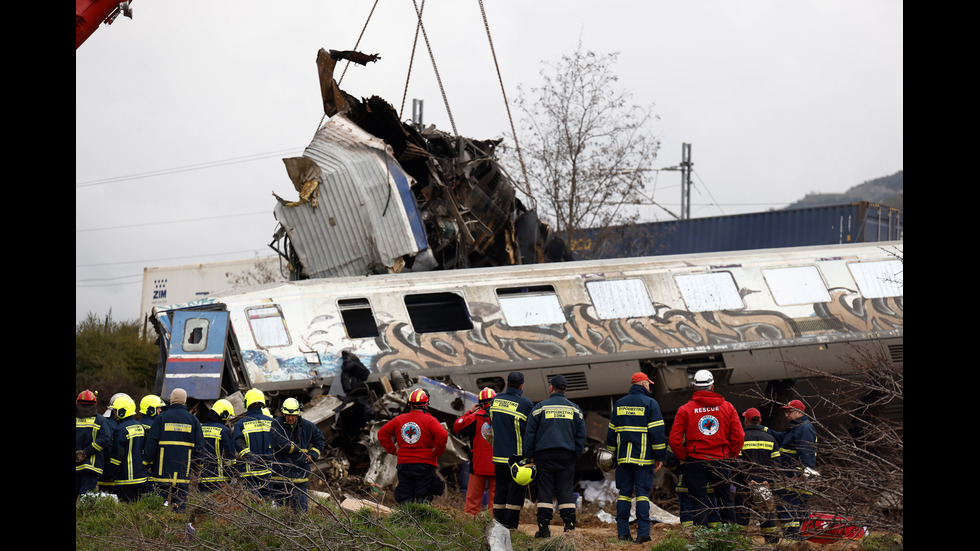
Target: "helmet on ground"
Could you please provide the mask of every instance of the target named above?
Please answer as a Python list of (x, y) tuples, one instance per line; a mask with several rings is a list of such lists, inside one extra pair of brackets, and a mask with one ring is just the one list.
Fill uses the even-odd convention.
[(300, 405), (297, 399), (290, 397), (285, 400), (282, 405), (281, 410), (284, 415), (300, 415)]
[(93, 404), (97, 402), (97, 395), (92, 391), (87, 389), (79, 393), (76, 399), (76, 404)]
[(216, 412), (221, 420), (224, 422), (235, 415), (233, 404), (225, 399), (219, 399), (212, 405), (211, 409)]
[(147, 395), (142, 398), (139, 406), (139, 410), (141, 414), (151, 417), (155, 416), (160, 413), (162, 409), (166, 406), (165, 402), (157, 395)]
[(515, 455), (509, 459), (511, 476), (514, 482), (520, 485), (525, 486), (533, 481), (536, 476), (536, 466), (532, 463), (528, 463), (528, 459)]
[(246, 408), (250, 408), (254, 404), (258, 404), (265, 405), (265, 400), (264, 393), (260, 390), (256, 388), (252, 388), (246, 392), (245, 397), (245, 404)]
[(481, 404), (489, 403), (495, 397), (496, 393), (492, 388), (486, 387), (480, 391), (478, 399)]
[(136, 411), (136, 405), (133, 399), (126, 395), (120, 395), (111, 403), (111, 408), (115, 410), (116, 419), (124, 419), (135, 415)]
[(710, 386), (714, 384), (714, 379), (712, 374), (709, 370), (703, 369), (696, 372), (693, 379), (694, 385), (697, 387), (706, 387)]
[(411, 392), (408, 401), (409, 405), (418, 407), (421, 406), (427, 406), (429, 401), (429, 396), (424, 390), (420, 389), (416, 389)]
[(612, 472), (616, 469), (617, 464), (616, 459), (613, 453), (607, 449), (599, 449), (596, 453), (595, 458), (596, 464), (600, 470), (607, 473)]

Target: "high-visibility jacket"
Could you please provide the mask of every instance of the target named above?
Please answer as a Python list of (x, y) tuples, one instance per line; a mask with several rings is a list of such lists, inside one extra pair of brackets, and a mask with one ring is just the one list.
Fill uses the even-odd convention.
[(111, 447), (113, 433), (105, 418), (99, 414), (89, 417), (76, 417), (76, 451), (83, 450), (87, 456), (85, 460), (80, 463), (76, 463), (76, 472), (83, 471), (89, 471), (98, 475), (102, 475), (104, 468), (104, 459), (103, 452)]
[(231, 430), (225, 423), (218, 421), (209, 421), (201, 425), (205, 444), (204, 451), (201, 455), (202, 468), (198, 481), (207, 483), (224, 482), (229, 482), (234, 474), (237, 453), (234, 444)]
[(273, 452), (271, 444), (271, 428), (273, 421), (272, 417), (263, 414), (261, 406), (253, 405), (234, 426), (233, 437), (238, 456), (241, 460), (239, 471), (240, 477), (266, 476), (271, 474), (270, 466), (273, 459)]
[(788, 476), (799, 475), (805, 467), (815, 468), (816, 462), (817, 435), (809, 417), (805, 414), (791, 421), (789, 429), (784, 432), (769, 431), (780, 440), (780, 462)]
[(523, 437), (528, 419), (528, 415), (533, 407), (532, 401), (522, 395), (522, 390), (508, 386), (503, 392), (496, 395), (490, 408), (491, 423), (493, 434), (493, 462), (506, 464), (512, 455), (524, 455), (524, 446)]
[(534, 405), (529, 415), (524, 437), (525, 448), (522, 455), (533, 457), (536, 451), (559, 449), (571, 451), (576, 459), (581, 456), (586, 440), (586, 430), (583, 413), (579, 407), (570, 401), (560, 392), (554, 392), (546, 399)]
[(147, 437), (143, 460), (148, 469), (150, 481), (184, 484), (189, 483), (192, 463), (203, 450), (204, 446), (203, 435), (200, 421), (190, 413), (185, 404), (171, 404), (166, 410), (158, 415)]
[(114, 432), (114, 440), (110, 457), (109, 475), (116, 486), (144, 484), (147, 480), (147, 472), (143, 462), (143, 456), (145, 445), (145, 434), (143, 424), (131, 417), (118, 423)]
[(744, 443), (737, 462), (733, 465), (740, 482), (746, 485), (749, 481), (762, 482), (772, 480), (774, 473), (773, 466), (778, 464), (780, 453), (778, 440), (761, 425), (749, 425), (744, 430), (745, 434)]
[(274, 418), (271, 431), (271, 444), (274, 452), (273, 479), (284, 479), (296, 483), (308, 482), (310, 475), (310, 461), (318, 461), (321, 457), (326, 446), (324, 435), (314, 423), (301, 417), (297, 417), (297, 421), (292, 425), (287, 424), (284, 415)]
[(616, 401), (612, 412), (607, 432), (606, 449), (616, 455), (618, 464), (629, 464), (641, 466), (653, 465), (657, 461), (664, 461), (666, 457), (666, 438), (663, 418), (658, 402), (650, 396), (643, 385), (631, 385), (627, 395)]

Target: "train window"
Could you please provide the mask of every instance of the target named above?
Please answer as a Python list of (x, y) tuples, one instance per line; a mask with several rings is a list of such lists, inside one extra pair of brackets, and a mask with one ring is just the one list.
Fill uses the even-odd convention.
[(626, 279), (624, 280), (604, 280), (587, 282), (586, 286), (597, 315), (601, 319), (614, 319), (655, 316), (656, 312), (643, 281), (639, 279)]
[(265, 305), (245, 309), (246, 316), (256, 345), (265, 348), (269, 347), (286, 346), (290, 345), (290, 337), (278, 305)]
[(498, 301), (507, 324), (511, 326), (527, 326), (565, 323), (566, 319), (553, 286), (549, 285), (540, 285), (527, 287), (501, 288), (496, 290)]
[(899, 260), (853, 263), (847, 264), (857, 284), (861, 295), (867, 298), (879, 298), (897, 296), (903, 296), (903, 263)]
[(784, 268), (763, 270), (763, 274), (777, 305), (807, 304), (829, 302), (831, 299), (821, 275), (815, 266), (801, 266)]
[(185, 321), (182, 346), (184, 352), (203, 352), (207, 346), (207, 338), (209, 326), (209, 320), (202, 318), (190, 318)]
[(473, 328), (463, 297), (457, 294), (448, 292), (440, 293), (413, 294), (405, 296), (405, 304), (415, 332), (422, 333), (454, 331), (468, 330)]
[(338, 300), (338, 308), (342, 317), (348, 338), (360, 338), (377, 337), (379, 334), (377, 324), (369, 303), (367, 299), (361, 298), (356, 299), (344, 299)]
[(675, 276), (676, 281), (683, 298), (689, 310), (695, 312), (737, 309), (742, 309), (744, 305), (732, 275), (728, 272), (714, 272), (710, 273)]

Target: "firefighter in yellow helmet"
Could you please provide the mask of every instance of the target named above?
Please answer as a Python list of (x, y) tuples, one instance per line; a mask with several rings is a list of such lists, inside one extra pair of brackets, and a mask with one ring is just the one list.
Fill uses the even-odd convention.
[(280, 409), (282, 414), (275, 418), (271, 433), (274, 454), (273, 485), (277, 492), (277, 499), (287, 502), (295, 512), (305, 512), (308, 508), (308, 486), (312, 464), (322, 456), (326, 444), (324, 435), (314, 423), (302, 418), (300, 403), (295, 397), (285, 399)]
[(148, 477), (143, 460), (143, 453), (145, 445), (145, 432), (143, 426), (136, 418), (137, 405), (129, 396), (121, 395), (111, 405), (117, 423), (114, 433), (113, 443), (110, 449), (110, 458), (107, 470), (119, 500), (125, 502), (132, 502), (138, 500), (142, 493)]
[(211, 492), (230, 482), (233, 474), (237, 453), (234, 443), (231, 429), (228, 423), (235, 415), (234, 407), (227, 399), (218, 399), (207, 412), (202, 427), (206, 449), (202, 455), (202, 468), (198, 481), (198, 489), (203, 492)]
[(246, 484), (256, 494), (265, 498), (272, 497), (269, 484), (271, 473), (270, 467), (273, 457), (270, 433), (273, 419), (262, 411), (266, 406), (264, 393), (255, 387), (246, 392), (245, 397), (246, 412), (235, 424), (233, 431), (233, 438), (240, 462), (239, 475)]
[(104, 469), (104, 460), (103, 451), (111, 447), (112, 437), (112, 430), (105, 418), (97, 412), (97, 398), (95, 393), (86, 389), (79, 394), (76, 399), (76, 499), (84, 493), (96, 491), (98, 480)]

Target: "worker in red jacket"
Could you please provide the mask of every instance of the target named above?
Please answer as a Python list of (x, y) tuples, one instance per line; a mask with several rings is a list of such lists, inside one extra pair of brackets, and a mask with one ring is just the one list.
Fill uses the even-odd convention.
[(437, 458), (445, 452), (448, 439), (448, 432), (427, 410), (429, 398), (423, 389), (414, 389), (408, 399), (410, 410), (397, 416), (381, 427), (378, 433), (378, 440), (387, 453), (397, 456), (397, 473), (398, 483), (395, 493), (396, 502), (400, 504), (410, 501), (419, 502), (431, 502), (433, 495), (433, 488), (437, 481)]
[(495, 470), (493, 461), (492, 438), (489, 409), (496, 394), (493, 389), (485, 388), (478, 394), (478, 402), (454, 422), (452, 429), (454, 434), (464, 438), (471, 438), (471, 457), (466, 499), (464, 511), (475, 516), (480, 512), (485, 488), (488, 495), (488, 503), (493, 503), (495, 490)]
[[(719, 394), (715, 393), (713, 376), (709, 370), (699, 370), (694, 377), (695, 391), (690, 401), (679, 408), (673, 422), (668, 442), (670, 449), (683, 464), (685, 480), (692, 501), (694, 525), (713, 526), (722, 522), (735, 523), (734, 500), (730, 489), (731, 481), (729, 460), (740, 454), (744, 441), (744, 431), (737, 410)], [(710, 487), (713, 491), (714, 498), (718, 503), (716, 508), (707, 494)]]

